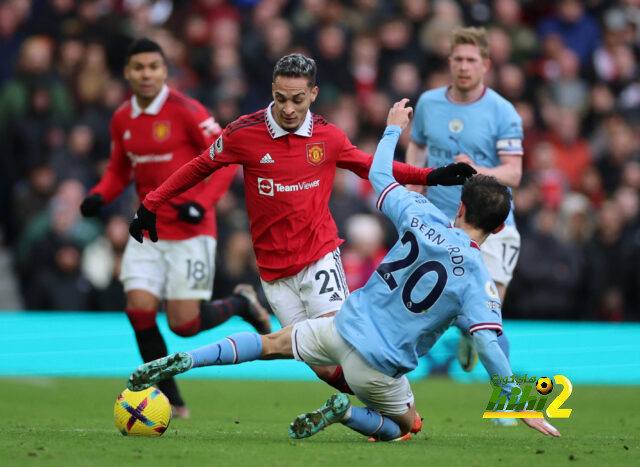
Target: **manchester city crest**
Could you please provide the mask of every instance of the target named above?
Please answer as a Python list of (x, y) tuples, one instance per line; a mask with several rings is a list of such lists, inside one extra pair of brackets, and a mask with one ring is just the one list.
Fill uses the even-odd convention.
[(494, 281), (488, 280), (485, 284), (485, 291), (487, 295), (491, 298), (495, 300), (499, 300), (499, 294), (493, 282)]
[(463, 130), (464, 126), (463, 121), (457, 118), (453, 118), (449, 123), (448, 127), (451, 132), (455, 134), (459, 133)]

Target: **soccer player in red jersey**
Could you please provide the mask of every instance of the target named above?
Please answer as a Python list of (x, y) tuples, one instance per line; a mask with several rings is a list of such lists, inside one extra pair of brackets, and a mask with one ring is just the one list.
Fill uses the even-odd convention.
[[(120, 278), (126, 293), (126, 313), (133, 327), (142, 358), (146, 362), (168, 355), (166, 345), (156, 323), (157, 310), (161, 300), (166, 299), (166, 310), (169, 328), (178, 335), (186, 337), (216, 326), (235, 314), (250, 322), (259, 332), (268, 333), (270, 329), (269, 315), (259, 303), (252, 288), (247, 285), (239, 285), (231, 297), (211, 302), (215, 264), (216, 232), (215, 203), (227, 190), (238, 166), (230, 166), (214, 174), (209, 181), (196, 184), (156, 211), (162, 223), (153, 239), (156, 243), (141, 244), (130, 239), (124, 253)], [(167, 69), (165, 56), (159, 45), (149, 39), (139, 39), (129, 47), (124, 73), (133, 91), (132, 99), (121, 105), (112, 118), (110, 127), (112, 146), (108, 170), (80, 206), (83, 216), (97, 216), (102, 206), (111, 202), (122, 193), (133, 177), (138, 195), (142, 199), (174, 172), (198, 153), (209, 147), (222, 130), (201, 104), (166, 85)], [(174, 380), (168, 380), (159, 385), (174, 407), (174, 416), (188, 417), (188, 412)]]
[[(319, 93), (315, 85), (316, 67), (314, 60), (299, 54), (291, 54), (280, 59), (274, 68), (272, 88), (273, 101), (267, 108), (242, 117), (228, 125), (212, 146), (180, 169), (155, 190), (148, 193), (130, 226), (131, 235), (142, 243), (145, 229), (153, 242), (156, 231), (156, 215), (168, 200), (183, 192), (216, 171), (232, 164), (243, 165), (247, 208), (258, 267), (267, 299), (283, 327), (306, 319), (332, 315), (339, 310), (348, 294), (338, 247), (344, 242), (337, 236), (337, 229), (328, 207), (336, 167), (348, 169), (366, 179), (373, 157), (357, 149), (341, 130), (308, 109)], [(394, 175), (399, 182), (413, 184), (462, 184), (467, 172), (455, 164), (433, 170), (394, 163)], [(349, 391), (340, 367), (315, 367), (314, 371), (322, 380), (343, 391)]]

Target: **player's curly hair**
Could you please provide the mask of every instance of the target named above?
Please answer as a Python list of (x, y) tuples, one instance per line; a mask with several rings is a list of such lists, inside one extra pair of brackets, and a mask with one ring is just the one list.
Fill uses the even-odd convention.
[(274, 83), (278, 76), (293, 77), (303, 77), (307, 78), (310, 87), (315, 86), (317, 70), (316, 64), (314, 60), (298, 53), (294, 53), (280, 58), (273, 69), (273, 79)]
[(495, 177), (478, 174), (468, 179), (465, 183), (462, 189), (461, 201), (463, 202), (466, 208), (465, 221), (475, 227), (482, 229), (485, 233), (490, 233), (500, 226), (506, 219), (510, 211), (511, 205), (511, 195), (507, 187), (500, 183)]
[(166, 64), (167, 60), (163, 50), (158, 43), (154, 41), (147, 38), (141, 38), (132, 42), (129, 46), (126, 52), (126, 59), (125, 63), (128, 63), (131, 57), (132, 56), (140, 53), (155, 52), (159, 53), (162, 57)]

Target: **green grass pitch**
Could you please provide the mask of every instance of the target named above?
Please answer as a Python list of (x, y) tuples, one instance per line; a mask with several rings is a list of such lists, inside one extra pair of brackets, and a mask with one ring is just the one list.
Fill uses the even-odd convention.
[(116, 397), (124, 387), (124, 380), (56, 378), (48, 379), (2, 378), (0, 382), (0, 412), (4, 416), (0, 428), (0, 465), (93, 466), (165, 465), (268, 466), (323, 466), (338, 467), (346, 465), (386, 466), (443, 465), (640, 465), (640, 405), (638, 387), (599, 387), (574, 385), (573, 394), (562, 407), (574, 409), (570, 418), (551, 420), (564, 436), (559, 439), (545, 437), (520, 423), (517, 427), (495, 427), (481, 417), (490, 395), (490, 386), (483, 384), (461, 384), (445, 379), (430, 379), (413, 384), (418, 410), (424, 418), (424, 429), (409, 442), (370, 443), (362, 436), (338, 424), (307, 440), (291, 440), (287, 432), (289, 422), (299, 414), (319, 407), (333, 391), (323, 383), (205, 380), (183, 379), (180, 384), (192, 413), (191, 420), (173, 420), (167, 432), (160, 438), (123, 437), (115, 428), (112, 412)]

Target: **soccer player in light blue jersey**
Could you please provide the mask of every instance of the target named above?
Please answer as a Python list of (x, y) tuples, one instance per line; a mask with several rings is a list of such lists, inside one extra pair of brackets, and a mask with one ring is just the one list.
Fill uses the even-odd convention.
[[(408, 100), (404, 99), (390, 110), (384, 135), (377, 149), (369, 174), (378, 198), (378, 206), (396, 226), (400, 238), (364, 287), (354, 291), (335, 315), (296, 323), (266, 337), (251, 333), (238, 333), (194, 351), (178, 353), (140, 366), (129, 378), (128, 387), (132, 390), (141, 390), (163, 379), (199, 366), (234, 364), (259, 359), (295, 358), (312, 365), (341, 365), (349, 386), (366, 407), (352, 406), (346, 393), (335, 394), (318, 410), (298, 416), (290, 425), (289, 433), (292, 438), (307, 438), (334, 423), (341, 423), (358, 432), (382, 441), (394, 440), (406, 436), (413, 427), (415, 419), (414, 397), (406, 374), (417, 366), (419, 357), (425, 354), (459, 315), (468, 319), (481, 361), (491, 374), (512, 375), (511, 368), (496, 339), (502, 328), (499, 296), (482, 260), (480, 246), (493, 229), (504, 222), (510, 208), (510, 195), (507, 189), (492, 177), (479, 175), (466, 181), (453, 228), (446, 216), (424, 197), (399, 185), (392, 175), (393, 154), (399, 136), (408, 123), (412, 109), (405, 107)], [(471, 167), (461, 163), (437, 169), (452, 183), (461, 183), (475, 172)], [(546, 435), (560, 436), (559, 432), (543, 418), (522, 418), (524, 423)], [(500, 392), (508, 398), (516, 383), (507, 383)]]
[[(480, 174), (491, 175), (508, 187), (515, 188), (519, 185), (522, 172), (522, 145), (523, 135), (522, 122), (513, 105), (484, 84), (484, 76), (490, 65), (488, 44), (485, 30), (476, 28), (460, 28), (453, 31), (450, 42), (451, 51), (449, 66), (453, 81), (450, 86), (428, 91), (422, 94), (418, 101), (406, 157), (406, 163), (419, 166), (438, 167), (455, 162), (464, 162), (470, 165)], [(513, 274), (520, 250), (520, 236), (515, 225), (512, 208), (502, 229), (489, 236), (481, 248), (485, 263), (496, 285), (502, 301)], [(451, 219), (455, 217), (460, 199), (461, 190), (458, 186), (428, 188), (426, 197)], [(463, 333), (457, 354), (464, 371), (471, 371), (478, 359), (470, 338), (469, 323), (461, 318), (456, 323)], [(508, 342), (504, 334), (500, 339), (501, 346), (508, 357)]]

